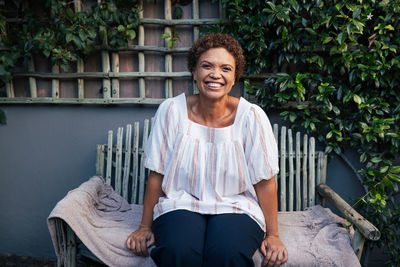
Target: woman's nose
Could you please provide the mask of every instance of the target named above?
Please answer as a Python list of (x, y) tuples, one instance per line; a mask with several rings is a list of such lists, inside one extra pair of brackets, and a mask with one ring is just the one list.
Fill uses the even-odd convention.
[(220, 78), (221, 76), (220, 72), (218, 71), (220, 70), (215, 69), (211, 71), (210, 76), (212, 78)]

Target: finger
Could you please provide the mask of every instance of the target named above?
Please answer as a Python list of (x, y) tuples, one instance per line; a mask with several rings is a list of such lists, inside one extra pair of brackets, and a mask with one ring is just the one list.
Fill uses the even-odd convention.
[(270, 257), (268, 262), (268, 266), (274, 266), (276, 261), (277, 256), (277, 252), (275, 251), (273, 251)]
[(148, 252), (147, 253), (146, 238), (142, 238), (139, 242), (140, 254), (142, 256), (147, 256)]
[(261, 251), (265, 258), (267, 252), (266, 251), (265, 244), (266, 243), (262, 242), (260, 248)]
[(278, 251), (277, 256), (275, 263), (276, 266), (278, 266), (282, 264), (283, 256), (284, 258), (283, 254), (283, 250), (279, 250), (281, 251)]
[(126, 247), (129, 249), (131, 249), (130, 242), (130, 238), (132, 237), (129, 236), (126, 241)]
[(283, 255), (282, 264), (287, 262), (288, 260), (288, 253), (286, 247), (283, 252)]
[(151, 233), (149, 238), (146, 244), (148, 248), (149, 247), (153, 245), (155, 241), (154, 235), (155, 234)]

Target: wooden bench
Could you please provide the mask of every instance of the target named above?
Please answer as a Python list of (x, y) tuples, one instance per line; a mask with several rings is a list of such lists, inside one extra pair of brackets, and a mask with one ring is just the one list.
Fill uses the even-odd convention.
[[(299, 211), (311, 206), (318, 204), (324, 205), (326, 199), (355, 227), (355, 236), (352, 246), (359, 260), (362, 254), (365, 239), (377, 240), (381, 237), (378, 229), (365, 219), (334, 192), (326, 183), (327, 155), (323, 152), (315, 150), (315, 139), (299, 132), (293, 134), (291, 129), (273, 124), (274, 136), (278, 140), (280, 172), (277, 176), (279, 211)], [(152, 122), (146, 119), (140, 135), (140, 123), (129, 124), (124, 128), (119, 126), (115, 139), (113, 130), (108, 132), (108, 143), (97, 145), (96, 175), (103, 176), (107, 183), (112, 185), (116, 192), (120, 194), (130, 203), (143, 204), (146, 180), (148, 172), (143, 165), (143, 147), (145, 147)], [(79, 254), (93, 258), (87, 250), (77, 251), (77, 239), (73, 231), (68, 226), (67, 231), (67, 266), (76, 266), (76, 256)]]

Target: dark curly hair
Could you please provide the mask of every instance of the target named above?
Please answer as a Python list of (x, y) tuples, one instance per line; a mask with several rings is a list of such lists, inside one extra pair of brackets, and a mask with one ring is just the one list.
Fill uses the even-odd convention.
[(212, 48), (224, 48), (234, 57), (235, 61), (235, 79), (237, 82), (244, 71), (246, 63), (242, 48), (237, 40), (231, 36), (227, 34), (217, 33), (212, 33), (204, 36), (200, 38), (194, 43), (189, 52), (188, 57), (188, 67), (191, 72), (195, 70), (199, 58), (203, 53)]

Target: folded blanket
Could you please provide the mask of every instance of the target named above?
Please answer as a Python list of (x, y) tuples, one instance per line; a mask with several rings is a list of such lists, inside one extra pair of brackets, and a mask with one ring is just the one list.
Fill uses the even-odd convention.
[[(68, 224), (90, 251), (106, 264), (110, 266), (156, 266), (151, 258), (136, 256), (126, 248), (126, 240), (130, 233), (138, 228), (141, 220), (142, 212), (142, 206), (130, 204), (120, 196), (100, 177), (95, 176), (77, 188), (69, 192), (65, 198), (58, 202), (48, 218), (47, 223), (57, 257), (59, 267), (66, 264), (66, 242), (64, 222)], [(278, 217), (280, 238), (286, 246), (289, 254), (289, 259), (285, 266), (361, 266), (351, 247), (349, 229), (344, 227), (345, 221), (328, 210), (318, 206), (314, 206), (305, 211), (293, 212), (279, 212)], [(261, 252), (257, 251), (253, 258), (257, 266), (261, 266), (262, 256)]]

